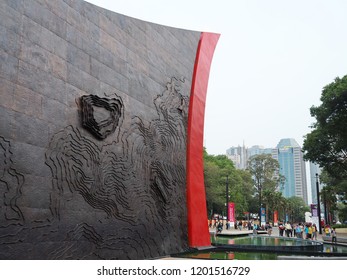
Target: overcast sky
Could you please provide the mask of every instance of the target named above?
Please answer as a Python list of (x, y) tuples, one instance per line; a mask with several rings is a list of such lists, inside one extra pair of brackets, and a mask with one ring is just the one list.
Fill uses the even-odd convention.
[(293, 0), (289, 1), (269, 0), (176, 0), (172, 1), (158, 0), (87, 0), (91, 3), (125, 15), (160, 24), (191, 30), (221, 33), (214, 55), (210, 75), (205, 117), (205, 130), (204, 144), (209, 154), (224, 154), (229, 147), (245, 144), (247, 148), (257, 144), (266, 147), (275, 147), (281, 138), (294, 138), (302, 146), (303, 136), (310, 132), (310, 126), (315, 120), (310, 116), (309, 107), (319, 105), (322, 88), (333, 81), (337, 77), (342, 77), (347, 74), (347, 0)]

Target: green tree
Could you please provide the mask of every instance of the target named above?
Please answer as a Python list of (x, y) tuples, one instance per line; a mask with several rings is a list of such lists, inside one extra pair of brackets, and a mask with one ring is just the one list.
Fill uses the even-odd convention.
[(228, 176), (229, 194), (229, 201), (235, 202), (236, 208), (236, 215), (241, 215), (243, 212), (248, 211), (248, 205), (249, 198), (253, 195), (251, 175), (245, 171), (238, 170), (234, 167), (233, 162), (224, 155), (210, 155), (204, 150), (204, 175), (206, 192), (207, 206), (209, 214), (210, 215), (217, 213), (226, 215), (226, 180)]
[(336, 178), (340, 178), (347, 179), (347, 131), (346, 127), (347, 121), (347, 75), (342, 78), (336, 78), (335, 81), (324, 87), (322, 93), (320, 100), (322, 102), (320, 106), (312, 106), (310, 109), (311, 116), (316, 118), (316, 122), (312, 125), (313, 130), (305, 136), (303, 145), (304, 157), (307, 160), (317, 163), (331, 175)]
[[(328, 221), (327, 219), (328, 224), (332, 222), (330, 217), (334, 217), (332, 219), (343, 221), (347, 220), (347, 180), (339, 178), (332, 177), (329, 173), (324, 170), (320, 176), (320, 179), (324, 186), (320, 193), (321, 200), (324, 205), (324, 209), (331, 215), (327, 215)], [(334, 218), (336, 212), (338, 217)]]
[(265, 195), (266, 207), (272, 201), (271, 196), (270, 198), (271, 193), (276, 191), (280, 184), (283, 184), (284, 180), (283, 176), (279, 174), (279, 164), (277, 160), (273, 159), (270, 154), (259, 154), (261, 155), (256, 155), (250, 158), (248, 162), (248, 170), (252, 176), (255, 188), (256, 193), (258, 197), (258, 212), (262, 206), (263, 200), (263, 195)]
[(306, 204), (302, 198), (300, 197), (292, 196), (294, 197), (286, 198), (286, 203), (287, 207), (286, 208), (286, 213), (288, 214), (290, 222), (301, 222), (305, 220), (305, 212), (306, 212), (310, 211), (309, 207)]

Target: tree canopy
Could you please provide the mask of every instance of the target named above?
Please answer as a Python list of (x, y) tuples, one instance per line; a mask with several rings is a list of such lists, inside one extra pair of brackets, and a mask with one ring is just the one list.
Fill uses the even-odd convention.
[(237, 219), (246, 219), (245, 211), (254, 214), (259, 214), (259, 190), (263, 193), (263, 202), (267, 209), (267, 221), (273, 220), (273, 213), (277, 209), (279, 220), (285, 220), (287, 216), (292, 221), (303, 221), (304, 217), (304, 213), (308, 208), (303, 206), (304, 204), (303, 200), (298, 198), (284, 198), (281, 192), (277, 191), (279, 184), (283, 183), (284, 177), (278, 174), (278, 161), (272, 158), (271, 155), (258, 155), (251, 159), (249, 170), (240, 170), (235, 168), (233, 162), (224, 155), (209, 155), (204, 149), (204, 172), (208, 214), (210, 218), (214, 214), (226, 215), (226, 179), (228, 176), (229, 190), (229, 196), (228, 201), (235, 202), (236, 214)]
[(268, 219), (269, 208), (273, 206), (275, 197), (273, 194), (281, 183), (284, 181), (284, 177), (278, 173), (279, 167), (279, 163), (275, 158), (274, 160), (270, 154), (260, 154), (251, 157), (248, 162), (248, 166), (247, 168), (252, 176), (259, 202), (258, 207), (261, 208), (263, 201), (266, 206), (266, 219)]
[(318, 164), (325, 169), (328, 173), (334, 177), (347, 179), (347, 131), (346, 127), (347, 121), (347, 75), (342, 78), (336, 78), (335, 81), (329, 84), (323, 88), (322, 94), (320, 99), (322, 103), (318, 106), (312, 106), (310, 110), (311, 116), (316, 118), (316, 122), (312, 125), (313, 130), (305, 136), (303, 145), (304, 157), (305, 159)]
[(346, 125), (347, 123), (347, 75), (342, 78), (337, 77), (333, 82), (324, 87), (320, 99), (322, 103), (318, 106), (312, 106), (310, 110), (311, 116), (316, 118), (316, 122), (312, 126), (313, 130), (305, 136), (303, 145), (304, 159), (317, 163), (324, 170), (320, 178), (324, 185), (321, 195), (327, 212), (332, 214), (337, 210), (339, 213), (339, 218), (343, 220), (347, 218), (347, 133)]
[(238, 216), (243, 215), (243, 212), (249, 211), (249, 202), (253, 194), (253, 184), (249, 172), (242, 170), (238, 170), (234, 167), (233, 162), (224, 155), (210, 155), (204, 150), (204, 171), (207, 205), (209, 216), (215, 213), (226, 214), (226, 180), (228, 176), (229, 194), (229, 202), (235, 202), (236, 208), (236, 215)]

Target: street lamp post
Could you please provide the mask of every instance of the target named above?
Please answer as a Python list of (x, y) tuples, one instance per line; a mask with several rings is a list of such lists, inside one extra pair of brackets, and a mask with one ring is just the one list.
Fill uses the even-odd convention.
[(229, 201), (229, 191), (228, 180), (228, 176), (227, 174), (226, 181), (226, 215), (227, 219), (226, 222), (229, 221), (228, 205)]
[(318, 173), (316, 173), (316, 184), (317, 200), (318, 219), (319, 233), (320, 234), (322, 234), (321, 221), (321, 216), (320, 201), (319, 192), (319, 188)]
[(330, 224), (331, 222), (329, 218), (329, 217), (327, 209), (326, 196), (326, 194), (323, 190), (323, 197), (324, 213), (324, 217), (325, 223)]

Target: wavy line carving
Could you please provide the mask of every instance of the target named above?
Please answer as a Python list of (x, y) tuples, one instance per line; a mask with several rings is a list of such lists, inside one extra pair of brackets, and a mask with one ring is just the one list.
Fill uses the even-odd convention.
[(0, 168), (0, 192), (2, 195), (0, 199), (1, 206), (0, 209), (0, 228), (5, 227), (12, 224), (23, 224), (24, 220), (23, 214), (20, 208), (17, 203), (17, 200), (21, 197), (22, 193), (22, 188), (24, 181), (24, 176), (15, 170), (12, 158), (11, 145), (10, 141), (6, 140), (4, 137), (0, 136), (0, 163), (2, 168)]
[[(54, 221), (64, 224), (74, 222), (79, 225), (73, 229), (69, 225), (63, 243), (67, 245), (57, 249), (50, 249), (50, 258), (129, 258), (133, 259), (144, 258), (151, 258), (170, 253), (180, 251), (187, 246), (185, 186), (186, 136), (188, 104), (188, 94), (183, 88), (185, 81), (172, 78), (165, 90), (152, 101), (157, 112), (157, 117), (149, 121), (135, 115), (128, 122), (130, 127), (122, 127), (122, 121), (118, 121), (117, 127), (123, 131), (120, 138), (112, 136), (113, 142), (95, 141), (76, 127), (69, 126), (58, 132), (52, 137), (46, 152), (46, 165), (51, 169), (53, 190), (51, 194), (51, 210)], [(75, 216), (69, 212), (66, 197), (68, 193), (79, 195), (90, 208), (89, 216), (95, 210), (104, 214), (105, 220), (99, 218), (98, 224), (95, 220)], [(92, 243), (88, 247), (76, 244), (73, 240)], [(110, 104), (109, 98), (92, 98)], [(91, 102), (88, 97), (83, 98), (84, 102)], [(120, 100), (121, 108), (125, 107)], [(69, 240), (73, 243), (65, 243)]]

